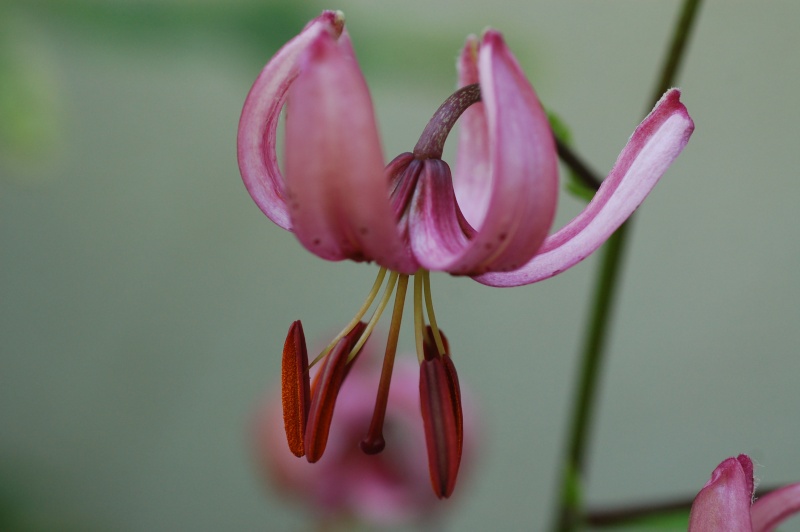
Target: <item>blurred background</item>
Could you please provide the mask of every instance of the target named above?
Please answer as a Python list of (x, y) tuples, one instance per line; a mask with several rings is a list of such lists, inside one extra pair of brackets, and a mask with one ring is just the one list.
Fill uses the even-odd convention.
[[(302, 318), (309, 341), (322, 340), (349, 320), (373, 283), (375, 266), (320, 261), (260, 213), (240, 181), (234, 139), (241, 107), (253, 79), (276, 50), (324, 8), (342, 9), (376, 105), (387, 159), (411, 148), (433, 111), (455, 87), (454, 61), (466, 35), (491, 26), (501, 30), (546, 105), (570, 126), (576, 149), (604, 176), (646, 109), (679, 6), (673, 1), (387, 1), (151, 0), (6, 0), (0, 4), (0, 524), (12, 530), (307, 530), (315, 526), (302, 507), (265, 485), (254, 463), (247, 429), (258, 401), (277, 386), (280, 350), (290, 321)], [(800, 355), (799, 219), (800, 57), (797, 53), (800, 4), (791, 0), (767, 2), (709, 1), (703, 5), (679, 83), (697, 130), (687, 148), (639, 211), (628, 252), (595, 424), (587, 499), (594, 505), (694, 496), (721, 459), (744, 451), (755, 458), (757, 476), (770, 485), (800, 480)], [(482, 431), (478, 449), (438, 526), (448, 530), (539, 530), (550, 520), (576, 362), (597, 262), (595, 257), (548, 282), (515, 289), (493, 289), (442, 274), (432, 275), (438, 318), (448, 335), (463, 385), (472, 390)], [(579, 212), (582, 202), (563, 193), (557, 226)], [(401, 351), (413, 352), (413, 335), (408, 320), (401, 334)]]

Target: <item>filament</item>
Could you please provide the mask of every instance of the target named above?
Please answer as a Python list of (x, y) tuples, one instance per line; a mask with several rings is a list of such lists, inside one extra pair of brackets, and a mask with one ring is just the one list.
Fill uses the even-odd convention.
[(347, 324), (309, 365), (309, 368), (313, 366), (320, 360), (329, 353), (338, 342), (342, 338), (350, 332), (361, 320), (375, 299), (386, 275), (387, 269), (381, 266), (376, 279), (366, 299), (351, 321)]
[(428, 270), (424, 270), (421, 275), (423, 280), (425, 300), (428, 318), (439, 355), (444, 355), (445, 351), (444, 344), (437, 324), (433, 307), (430, 285), (430, 273)]
[(380, 301), (366, 327), (366, 328), (351, 351), (347, 359), (348, 363), (353, 360), (369, 337), (390, 299), (399, 274), (393, 271), (389, 277), (384, 293)]
[(414, 277), (414, 319), (415, 341), (416, 349), (419, 362), (421, 365), (424, 359), (423, 342), (423, 316), (422, 299), (423, 285), (421, 272), (424, 270), (420, 270)]

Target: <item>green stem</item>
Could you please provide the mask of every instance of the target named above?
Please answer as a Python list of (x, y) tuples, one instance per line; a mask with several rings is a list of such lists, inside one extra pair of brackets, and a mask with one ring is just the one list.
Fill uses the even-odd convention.
[[(554, 531), (574, 531), (582, 522), (583, 515), (582, 498), (583, 484), (586, 473), (586, 459), (600, 374), (606, 351), (606, 340), (610, 326), (618, 283), (620, 279), (624, 253), (631, 224), (630, 219), (613, 234), (604, 246), (600, 269), (596, 281), (591, 313), (584, 339), (569, 427), (567, 452), (561, 473), (559, 496)], [(652, 100), (653, 105), (676, 79), (697, 12), (701, 0), (685, 0), (675, 29), (670, 47)]]

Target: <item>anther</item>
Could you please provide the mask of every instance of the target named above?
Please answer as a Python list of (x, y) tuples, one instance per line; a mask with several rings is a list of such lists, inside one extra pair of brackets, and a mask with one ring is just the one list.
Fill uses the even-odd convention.
[[(456, 370), (448, 353), (439, 354), (433, 341), (430, 328), (426, 328), (424, 347), (425, 357), (420, 367), (420, 401), (427, 446), (431, 482), (435, 493), (441, 498), (449, 497), (454, 488), (460, 463), (463, 445), (463, 423), (460, 392)], [(442, 334), (442, 341), (447, 345), (446, 340)]]
[(336, 345), (325, 358), (319, 371), (315, 378), (309, 412), (304, 437), (304, 449), (307, 460), (312, 463), (318, 461), (324, 452), (327, 442), (336, 400), (343, 381), (348, 371), (347, 359), (352, 348), (364, 330), (366, 324), (358, 323), (352, 331), (338, 341)]
[(284, 424), (288, 444), (291, 451), (294, 455), (300, 457), (305, 454), (304, 445), (304, 435), (309, 412), (310, 393), (307, 350), (302, 326), (299, 320), (291, 324), (283, 349), (281, 377), (282, 383), (282, 401)]

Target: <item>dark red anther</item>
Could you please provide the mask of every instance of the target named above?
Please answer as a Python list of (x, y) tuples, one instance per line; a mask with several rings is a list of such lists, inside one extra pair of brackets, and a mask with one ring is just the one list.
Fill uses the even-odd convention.
[(424, 359), (420, 367), (420, 395), (421, 409), (424, 425), (432, 487), (439, 498), (446, 498), (450, 496), (454, 488), (460, 463), (463, 437), (460, 390), (456, 372), (448, 354)]
[(304, 441), (305, 454), (308, 462), (313, 463), (320, 459), (326, 447), (335, 404), (340, 388), (349, 368), (347, 361), (351, 350), (365, 329), (365, 324), (359, 322), (351, 332), (339, 340), (330, 353), (326, 355), (319, 371), (315, 377)]
[[(463, 447), (463, 419), (461, 397), (457, 373), (454, 365), (450, 356), (446, 353), (442, 358), (448, 380), (448, 384), (450, 389), (450, 396), (452, 403), (452, 408), (455, 414), (456, 429), (458, 446), (457, 447), (458, 464), (460, 463)], [(442, 335), (442, 340), (447, 344), (446, 339)]]
[(294, 455), (300, 457), (305, 454), (304, 445), (304, 436), (309, 412), (310, 398), (310, 392), (307, 350), (302, 326), (299, 320), (292, 323), (286, 338), (283, 350), (281, 374), (282, 387), (282, 401), (284, 424), (289, 448)]

